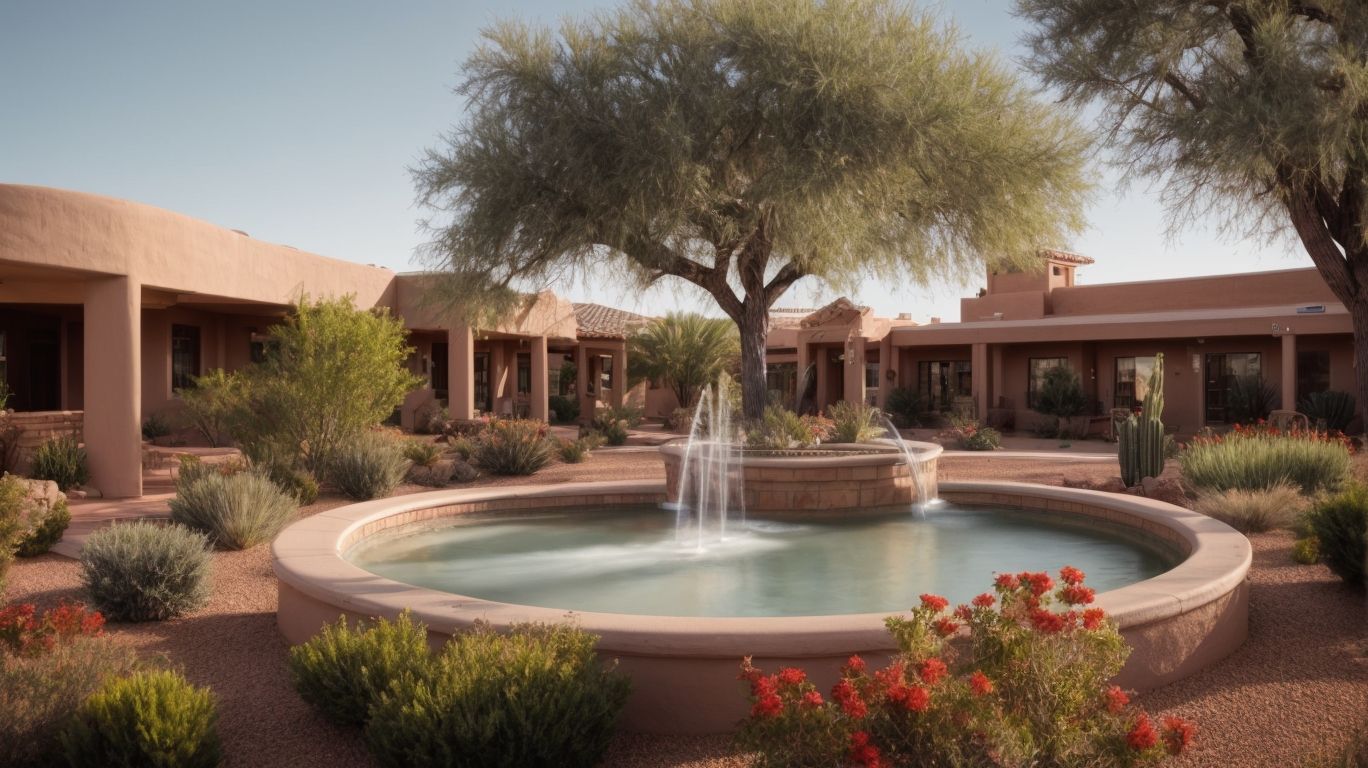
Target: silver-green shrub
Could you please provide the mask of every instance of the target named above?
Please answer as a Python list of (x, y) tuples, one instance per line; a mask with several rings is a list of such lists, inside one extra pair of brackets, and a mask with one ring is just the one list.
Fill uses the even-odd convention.
[(297, 515), (298, 503), (294, 496), (283, 490), (264, 473), (249, 471), (230, 475), (208, 472), (188, 482), (179, 483), (176, 497), (170, 500), (171, 520), (206, 534), (213, 543), (225, 549), (246, 549), (274, 538)]
[(83, 584), (95, 607), (111, 619), (122, 621), (164, 620), (197, 609), (207, 601), (210, 592), (211, 552), (207, 536), (179, 525), (164, 526), (144, 521), (120, 523), (91, 534), (82, 550), (80, 558)]
[(367, 433), (338, 448), (334, 454), (329, 473), (333, 484), (345, 495), (354, 500), (363, 501), (388, 496), (404, 479), (412, 463), (405, 455), (403, 447), (394, 440), (378, 433)]

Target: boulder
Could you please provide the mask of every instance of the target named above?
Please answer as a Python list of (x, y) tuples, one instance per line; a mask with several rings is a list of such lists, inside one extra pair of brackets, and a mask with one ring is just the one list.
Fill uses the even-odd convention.
[(479, 476), (479, 472), (470, 463), (458, 458), (452, 460), (450, 482), (463, 483), (472, 481)]

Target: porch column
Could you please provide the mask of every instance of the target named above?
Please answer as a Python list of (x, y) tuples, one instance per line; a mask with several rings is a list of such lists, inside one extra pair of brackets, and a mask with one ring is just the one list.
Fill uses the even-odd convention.
[(448, 329), (448, 406), (452, 420), (473, 420), (475, 416), (474, 391), (474, 342), (472, 328), (467, 325), (458, 325)]
[(84, 433), (92, 485), (106, 497), (115, 498), (140, 497), (142, 492), (141, 403), (141, 285), (135, 278), (125, 276), (90, 281), (84, 303)]
[[(1003, 386), (1005, 380), (1004, 375), (1004, 348), (1002, 344), (995, 344), (990, 348), (991, 366), (991, 375), (988, 382), (989, 400), (989, 408), (996, 407), (1004, 395)], [(987, 419), (987, 414), (981, 414), (981, 418)]]
[(989, 396), (989, 366), (988, 347), (986, 343), (979, 342), (972, 345), (971, 356), (971, 378), (977, 418), (986, 419), (990, 403)]
[(802, 406), (802, 402), (808, 382), (808, 368), (811, 363), (809, 346), (804, 340), (799, 339), (796, 344), (796, 350), (797, 358), (796, 367), (795, 400), (792, 406), (795, 411), (799, 411)]
[(819, 414), (829, 405), (828, 398), (829, 385), (828, 384), (830, 363), (828, 347), (824, 345), (816, 347), (815, 363), (816, 385), (813, 407)]
[(858, 336), (846, 342), (846, 356), (844, 372), (844, 392), (843, 399), (848, 402), (857, 403), (863, 403), (866, 399), (865, 349), (866, 345), (865, 339)]
[(530, 417), (535, 420), (547, 421), (549, 417), (548, 364), (548, 341), (546, 336), (536, 336), (531, 340), (530, 363), (531, 386), (530, 401)]
[(891, 332), (881, 340), (877, 379), (878, 383), (877, 405), (880, 409), (884, 408), (890, 391), (893, 387), (893, 383), (888, 376), (888, 372), (893, 370), (890, 364), (894, 353)]
[(591, 422), (594, 414), (594, 398), (588, 394), (588, 387), (591, 373), (585, 342), (581, 342), (577, 345), (575, 354), (576, 366), (576, 395), (580, 404), (580, 422), (587, 424)]
[(625, 341), (616, 343), (611, 352), (612, 366), (612, 381), (613, 387), (611, 401), (614, 408), (623, 406), (627, 385)]
[(1289, 332), (1281, 336), (1281, 409), (1286, 410), (1296, 410), (1297, 351), (1296, 336)]

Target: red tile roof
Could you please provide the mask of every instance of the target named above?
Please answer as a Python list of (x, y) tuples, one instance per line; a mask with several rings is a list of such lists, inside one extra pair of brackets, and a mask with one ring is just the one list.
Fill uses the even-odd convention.
[(581, 338), (625, 338), (630, 331), (650, 321), (650, 317), (603, 305), (592, 303), (573, 303), (577, 327), (577, 335)]

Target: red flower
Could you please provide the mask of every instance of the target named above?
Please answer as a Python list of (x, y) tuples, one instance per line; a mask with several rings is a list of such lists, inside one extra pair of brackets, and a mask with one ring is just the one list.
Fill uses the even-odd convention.
[(930, 706), (931, 695), (926, 689), (920, 686), (909, 686), (907, 690), (906, 694), (902, 703), (907, 710), (918, 713), (924, 713)]
[(995, 596), (990, 593), (983, 593), (973, 598), (972, 603), (975, 607), (982, 608), (989, 608), (993, 606), (996, 600)]
[(906, 670), (904, 662), (900, 661), (895, 661), (885, 668), (877, 671), (874, 674), (875, 681), (884, 689), (891, 689), (904, 683), (905, 681)]
[(777, 675), (778, 682), (784, 685), (793, 686), (800, 685), (806, 678), (806, 673), (801, 669), (790, 667), (780, 669)]
[(1128, 745), (1134, 750), (1141, 751), (1153, 747), (1158, 741), (1158, 736), (1153, 727), (1147, 714), (1142, 712), (1138, 717), (1135, 724), (1126, 737)]
[(933, 685), (940, 681), (947, 673), (947, 668), (943, 661), (938, 658), (933, 657), (925, 660), (920, 664), (919, 670), (919, 674), (922, 680), (929, 685)]
[(852, 655), (847, 662), (845, 669), (847, 673), (854, 674), (860, 674), (864, 672), (866, 668), (866, 662), (858, 655)]
[(1106, 707), (1109, 712), (1115, 714), (1120, 713), (1130, 702), (1128, 695), (1118, 686), (1112, 685), (1105, 691)]
[(1034, 596), (1039, 597), (1047, 593), (1054, 587), (1054, 583), (1047, 573), (1043, 572), (1031, 573), (1033, 572), (1024, 572), (1018, 575), (1020, 582), (1027, 584)]
[(1060, 632), (1066, 627), (1067, 617), (1045, 609), (1033, 609), (1029, 617), (1036, 630), (1046, 634), (1052, 634)]
[(959, 624), (954, 620), (948, 617), (941, 617), (935, 623), (936, 632), (943, 637), (948, 637), (954, 634), (959, 628)]
[(783, 708), (783, 704), (782, 700), (778, 695), (772, 694), (768, 694), (758, 698), (752, 708), (752, 716), (761, 718), (772, 717), (779, 715)]
[(823, 706), (824, 702), (822, 695), (816, 690), (805, 692), (801, 699), (800, 706), (804, 708), (813, 709), (819, 708)]
[(991, 694), (994, 689), (992, 681), (982, 672), (977, 670), (969, 677), (969, 684), (971, 692), (976, 696), (985, 696)]
[(762, 698), (768, 696), (778, 695), (778, 679), (774, 676), (759, 676), (751, 681), (752, 695), (757, 698)]
[(1163, 718), (1164, 739), (1168, 750), (1171, 755), (1178, 755), (1191, 744), (1196, 732), (1195, 724), (1177, 717), (1167, 716)]
[(1014, 575), (1010, 574), (999, 574), (995, 579), (995, 588), (1001, 591), (1009, 591), (1017, 589), (1020, 585), (1018, 578)]
[(850, 761), (865, 768), (882, 768), (883, 764), (879, 750), (871, 744), (868, 734), (863, 731), (857, 731), (851, 735), (851, 748), (848, 756)]
[(1092, 603), (1095, 597), (1095, 592), (1092, 588), (1080, 585), (1071, 584), (1066, 586), (1061, 590), (1060, 595), (1064, 602), (1071, 605), (1084, 605)]
[(1083, 627), (1088, 630), (1097, 630), (1103, 626), (1106, 616), (1105, 611), (1100, 608), (1089, 608), (1082, 612), (1082, 619)]
[(1059, 571), (1060, 578), (1063, 582), (1069, 585), (1078, 585), (1082, 584), (1085, 578), (1085, 574), (1080, 570), (1071, 566), (1065, 566)]
[(842, 679), (833, 688), (831, 697), (839, 703), (846, 715), (852, 718), (859, 719), (865, 717), (868, 713), (868, 708), (853, 685), (848, 680)]
[(961, 604), (956, 607), (952, 615), (959, 620), (967, 622), (972, 618), (972, 611), (968, 605)]
[(929, 594), (923, 594), (920, 596), (921, 606), (938, 613), (948, 607), (949, 601), (945, 598), (937, 595)]

